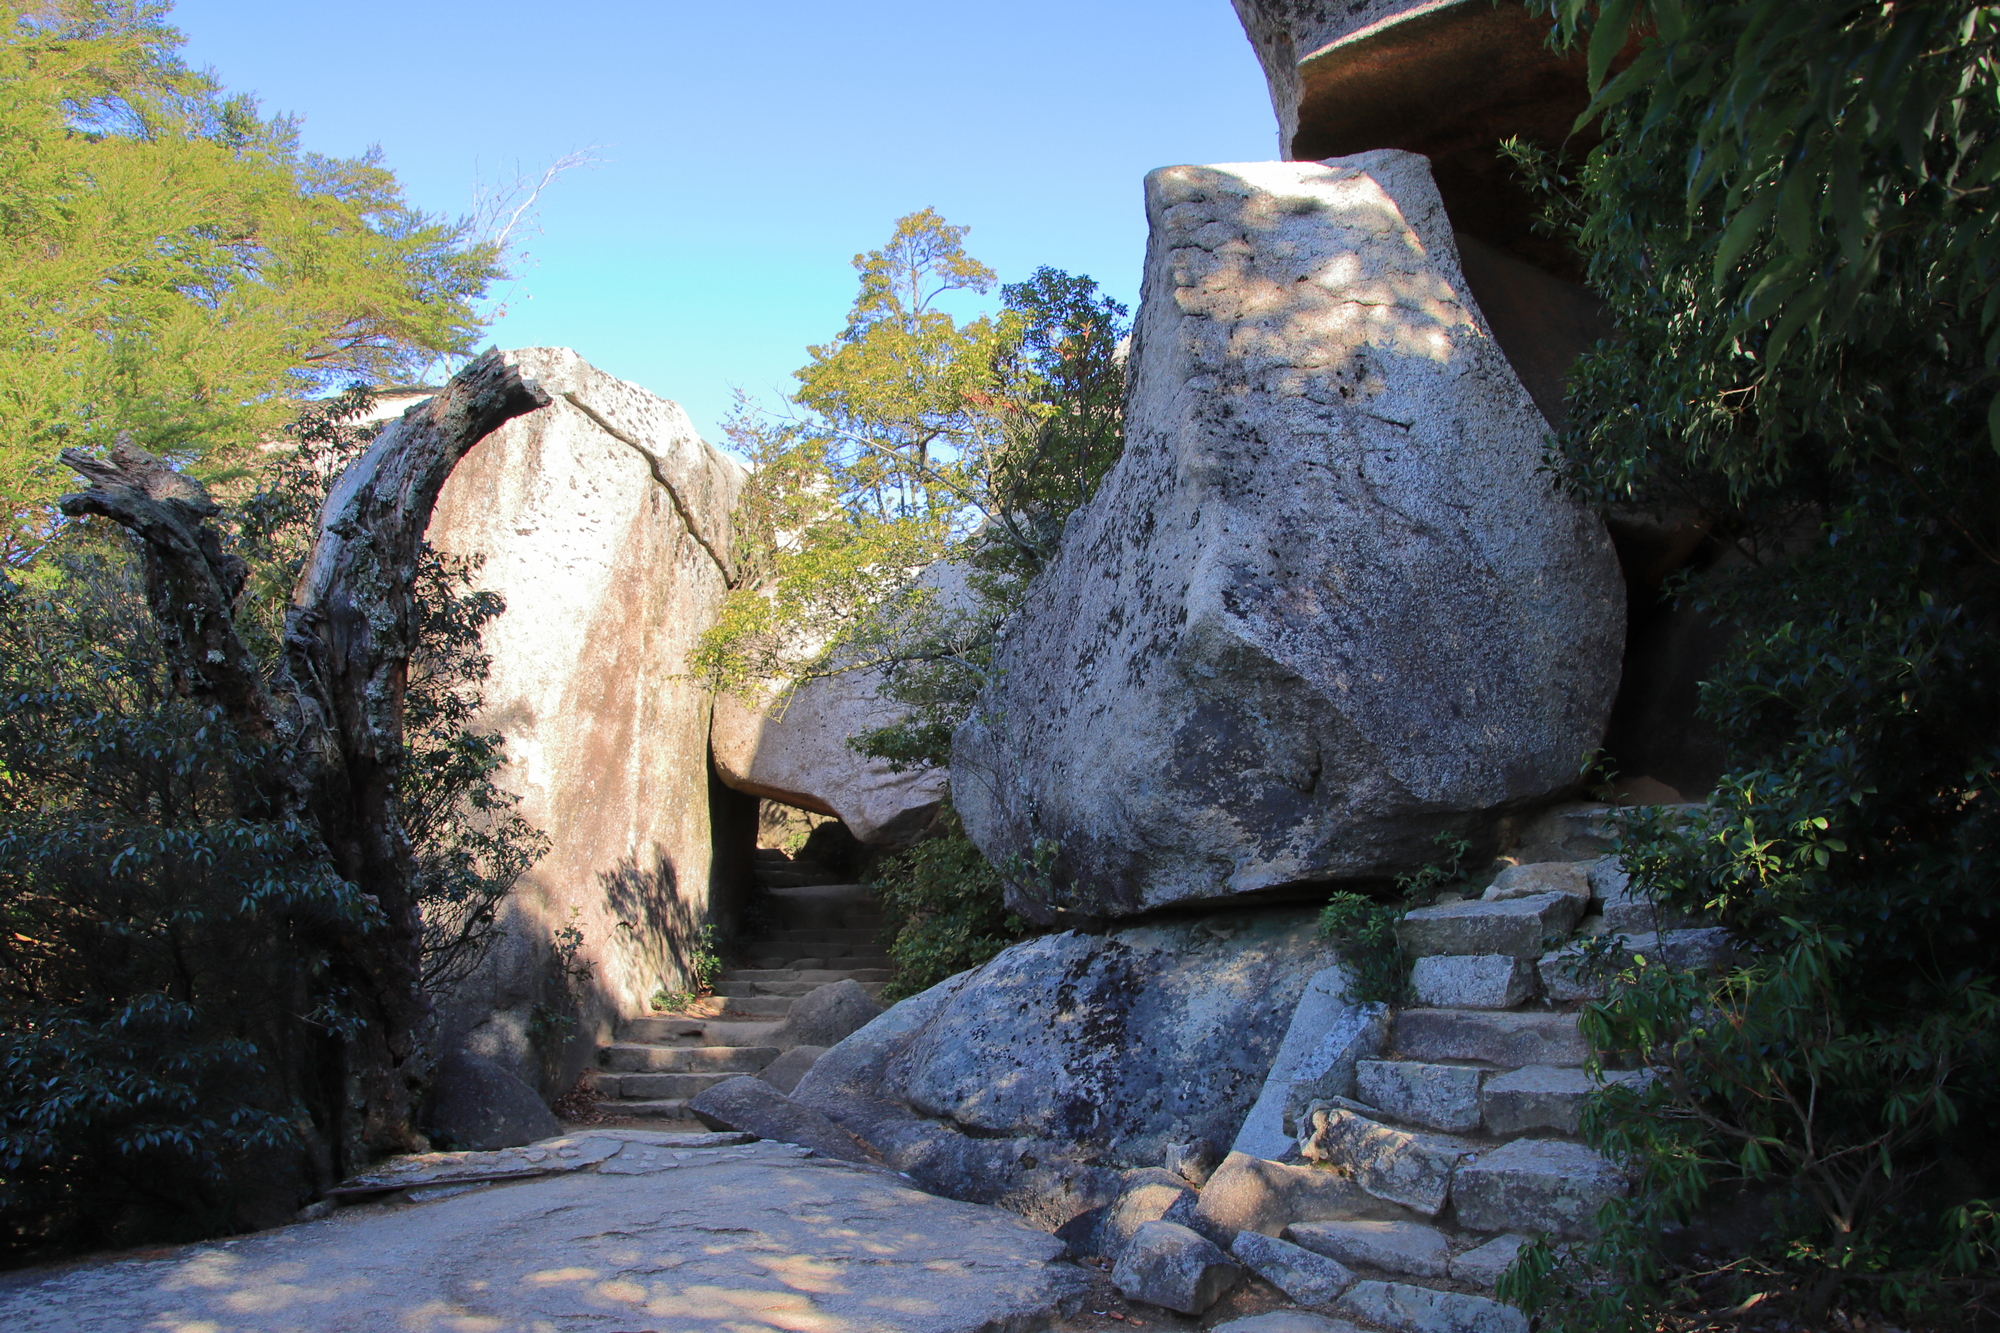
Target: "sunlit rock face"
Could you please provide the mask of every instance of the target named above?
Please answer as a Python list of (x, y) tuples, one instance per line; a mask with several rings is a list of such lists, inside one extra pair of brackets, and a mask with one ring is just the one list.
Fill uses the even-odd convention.
[(1559, 494), (1538, 470), (1546, 427), (1465, 289), (1450, 228), (1423, 158), (1391, 149), (1328, 162), (1163, 168), (1145, 183), (1151, 240), (1130, 369), (1126, 451), (1034, 587), (997, 658), (994, 684), (954, 741), (952, 789), (969, 833), (991, 858), (1041, 855), (1041, 869), (1012, 874), (1011, 905), (1034, 918), (1109, 917), (1320, 882), (1387, 876), (1426, 859), (1442, 830), (1485, 838), (1498, 817), (1561, 793), (1602, 737), (1619, 669), (1625, 607), (1616, 563), (1600, 520)]
[[(503, 917), (506, 932), (480, 972), (443, 998), (444, 1043), (464, 1044), (546, 1091), (566, 1086), (599, 1030), (620, 1015), (642, 1014), (654, 989), (683, 984), (681, 950), (708, 911), (711, 851), (708, 794), (709, 691), (690, 669), (690, 654), (715, 617), (725, 589), (730, 515), (746, 475), (739, 465), (701, 440), (678, 405), (598, 371), (566, 348), (519, 352), (523, 367), (554, 396), (550, 406), (513, 422), (474, 447), (447, 480), (427, 535), (443, 552), (484, 557), (474, 585), (503, 595), (507, 610), (484, 629), (483, 648), (493, 659), (479, 724), (506, 737), (508, 762), (500, 783), (523, 798), (517, 812), (549, 836), (550, 850), (523, 878)], [(555, 980), (551, 937), (571, 924), (583, 933), (577, 960), (592, 966), (570, 1031), (534, 1021), (535, 1006), (573, 1011)]]

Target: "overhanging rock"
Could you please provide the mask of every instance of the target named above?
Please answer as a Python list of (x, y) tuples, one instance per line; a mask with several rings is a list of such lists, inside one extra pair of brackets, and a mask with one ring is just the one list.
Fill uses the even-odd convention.
[(1426, 860), (1440, 831), (1485, 837), (1499, 816), (1550, 799), (1574, 782), (1580, 758), (1600, 743), (1620, 670), (1624, 588), (1600, 520), (1556, 491), (1539, 469), (1546, 427), (1465, 289), (1449, 225), (1422, 157), (1385, 150), (1329, 162), (1163, 168), (1146, 181), (1151, 240), (1131, 363), (1126, 451), (1032, 590), (996, 660), (995, 683), (954, 741), (953, 796), (971, 836), (994, 862), (1043, 867), (1013, 876), (1009, 905), (1038, 920), (1116, 916), (1317, 882), (1385, 877)]

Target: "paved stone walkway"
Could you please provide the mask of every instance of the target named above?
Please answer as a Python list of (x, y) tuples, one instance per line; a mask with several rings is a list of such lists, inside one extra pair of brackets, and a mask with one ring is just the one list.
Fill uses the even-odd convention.
[(673, 1135), (611, 1129), (553, 1142), (583, 1150), (547, 1158), (561, 1174), (471, 1184), (487, 1155), (459, 1155), (454, 1167), (387, 1201), (349, 1206), (323, 1219), (220, 1243), (0, 1275), (0, 1327), (15, 1333), (750, 1333), (1021, 1333), (1046, 1327), (1081, 1295), (1085, 1275), (1059, 1259), (1061, 1243), (1001, 1210), (926, 1195), (892, 1173), (806, 1156), (790, 1145), (762, 1142), (678, 1147)]

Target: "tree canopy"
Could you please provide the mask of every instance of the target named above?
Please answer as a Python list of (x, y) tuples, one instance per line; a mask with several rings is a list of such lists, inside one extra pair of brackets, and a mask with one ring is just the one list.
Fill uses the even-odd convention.
[(0, 556), (14, 562), (37, 549), (52, 500), (64, 483), (51, 463), (60, 447), (102, 445), (123, 429), (148, 448), (214, 470), (291, 419), (301, 397), (353, 382), (406, 381), (440, 358), (470, 353), (482, 324), (475, 303), (500, 271), (499, 246), (474, 236), (471, 224), (432, 216), (410, 206), (377, 152), (342, 160), (302, 151), (294, 119), (264, 116), (250, 97), (226, 94), (211, 77), (186, 67), (163, 0), (62, 0), (32, 5), (0, 4), (0, 499), (7, 507)]

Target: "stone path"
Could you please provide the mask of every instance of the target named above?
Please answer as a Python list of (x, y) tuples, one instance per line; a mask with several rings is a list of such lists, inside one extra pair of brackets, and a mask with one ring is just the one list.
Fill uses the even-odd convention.
[[(744, 947), (749, 966), (724, 970), (712, 994), (675, 1013), (627, 1020), (620, 1026), (617, 1041), (600, 1048), (594, 1086), (606, 1100), (601, 1111), (619, 1117), (682, 1116), (687, 1100), (728, 1077), (761, 1072), (791, 1046), (781, 1026), (794, 1001), (820, 986), (850, 978), (876, 996), (893, 974), (893, 962), (879, 950), (883, 918), (866, 885), (808, 884), (768, 887), (768, 897), (780, 921), (768, 935)], [(783, 872), (766, 872), (761, 878), (781, 878)]]
[[(390, 1200), (346, 1207), (323, 1219), (234, 1240), (0, 1275), (0, 1328), (26, 1333), (675, 1333), (963, 1333), (1040, 1329), (1081, 1306), (1087, 1278), (1059, 1258), (1061, 1243), (998, 1208), (949, 1201), (918, 1191), (893, 1173), (814, 1158), (787, 1144), (742, 1141), (744, 1137), (601, 1129), (503, 1154), (431, 1154), (360, 1182), (402, 1187)], [(537, 1167), (551, 1173), (513, 1182), (469, 1183), (474, 1176)]]

